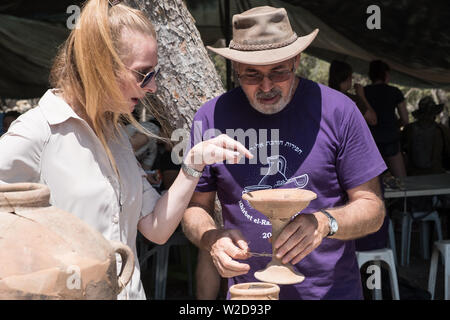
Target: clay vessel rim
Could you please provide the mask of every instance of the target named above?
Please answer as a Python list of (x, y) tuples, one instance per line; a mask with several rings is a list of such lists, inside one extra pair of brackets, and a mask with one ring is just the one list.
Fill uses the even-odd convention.
[[(309, 190), (301, 189), (287, 188), (281, 189), (267, 189), (248, 192), (242, 195), (242, 199), (252, 202), (267, 202), (284, 203), (288, 203), (309, 202), (317, 198), (317, 194)], [(282, 194), (290, 196), (284, 198)]]
[[(249, 294), (254, 296), (271, 294), (279, 292), (280, 289), (278, 285), (273, 283), (263, 282), (247, 282), (249, 283), (244, 283), (236, 284), (230, 287), (230, 293), (235, 294), (245, 295), (249, 295)], [(251, 288), (252, 286), (259, 287), (261, 288)]]
[(0, 184), (0, 193), (9, 193), (24, 192), (36, 190), (43, 190), (48, 189), (48, 187), (42, 184), (29, 182), (22, 182), (20, 183)]
[(36, 183), (15, 183), (11, 184), (0, 184), (0, 211), (10, 211), (16, 208), (23, 208), (42, 207), (49, 206), (50, 191), (48, 187), (42, 184)]

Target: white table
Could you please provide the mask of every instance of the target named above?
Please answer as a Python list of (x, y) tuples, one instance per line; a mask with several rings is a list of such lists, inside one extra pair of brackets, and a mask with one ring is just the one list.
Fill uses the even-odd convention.
[(432, 196), (450, 194), (450, 173), (443, 173), (445, 174), (440, 174), (416, 176), (409, 176), (401, 179), (401, 189), (396, 189), (386, 188), (384, 194), (384, 199), (395, 198), (404, 198), (403, 216), (404, 216), (402, 228), (402, 241), (401, 260), (401, 264), (404, 265), (406, 259), (406, 264), (408, 264), (409, 251), (410, 235), (405, 233), (405, 226), (409, 213), (407, 206), (407, 197), (426, 196)]
[(450, 173), (446, 173), (442, 174), (429, 175), (415, 176), (409, 176), (401, 179), (402, 183), (402, 189), (394, 189), (386, 188), (384, 194), (384, 198), (396, 198), (420, 196), (430, 196), (437, 195), (450, 194)]

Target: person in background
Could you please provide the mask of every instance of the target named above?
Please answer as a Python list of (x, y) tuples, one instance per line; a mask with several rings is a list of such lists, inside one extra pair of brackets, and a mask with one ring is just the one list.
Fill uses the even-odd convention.
[(355, 83), (354, 85), (355, 93), (357, 94), (352, 94), (348, 92), (352, 87), (352, 73), (353, 75), (352, 67), (348, 63), (336, 60), (333, 60), (330, 65), (329, 74), (329, 81), (328, 85), (332, 88), (341, 92), (345, 94), (353, 100), (368, 124), (372, 126), (377, 125), (377, 116), (375, 112), (367, 100), (364, 93), (364, 89), (362, 85)]
[(378, 148), (386, 163), (391, 174), (395, 177), (399, 178), (407, 176), (404, 161), (400, 147), (400, 130), (396, 115), (396, 110), (400, 118), (400, 122), (401, 126), (405, 126), (409, 122), (405, 99), (401, 91), (397, 88), (388, 84), (390, 79), (390, 67), (384, 62), (380, 60), (375, 60), (370, 63), (369, 70), (369, 77), (372, 83), (364, 88), (365, 95), (369, 103), (375, 111), (377, 116), (377, 124), (373, 126), (369, 126)]
[[(160, 172), (152, 169), (159, 155), (159, 145), (161, 138), (159, 137), (161, 126), (150, 120), (143, 122), (139, 122), (140, 125), (153, 135), (153, 136), (148, 135), (132, 124), (126, 121), (124, 121), (125, 128), (137, 160), (146, 173), (148, 182), (160, 193), (161, 192), (160, 188), (162, 181), (162, 177)], [(137, 114), (133, 113), (133, 117), (137, 118)], [(172, 181), (174, 181), (176, 175), (174, 176)]]
[[(437, 122), (435, 117), (443, 111), (444, 104), (436, 104), (431, 96), (425, 96), (419, 101), (417, 109), (411, 113), (416, 120), (405, 126), (402, 132), (402, 148), (405, 153), (407, 174), (412, 176), (419, 175), (441, 174), (446, 172), (450, 167), (450, 131), (448, 127)], [(446, 210), (450, 209), (450, 195), (441, 195), (437, 196), (408, 197), (408, 207), (411, 212), (431, 212), (438, 208)]]
[(417, 120), (405, 126), (402, 132), (402, 143), (406, 156), (407, 162), (407, 171), (408, 175), (420, 175), (445, 173), (449, 166), (447, 162), (450, 157), (450, 135), (449, 128), (436, 122), (436, 116), (443, 111), (444, 104), (436, 104), (431, 96), (426, 96), (419, 101), (418, 108), (412, 114)]
[[(131, 124), (127, 124), (125, 128), (127, 133), (130, 138), (130, 142), (133, 147), (136, 157), (144, 170), (146, 171), (150, 170), (153, 166), (158, 153), (157, 146), (157, 138), (146, 135), (137, 128)], [(140, 121), (140, 125), (148, 131), (152, 133), (157, 137), (160, 133), (160, 128), (155, 124), (149, 121), (141, 122)]]
[[(152, 171), (153, 175), (157, 175), (159, 178), (159, 183), (160, 183), (158, 187), (161, 193), (168, 190), (174, 181), (181, 167), (179, 164), (175, 163), (172, 159), (172, 145), (170, 141), (166, 135), (165, 137), (165, 132), (161, 131), (161, 135), (162, 139), (157, 140), (157, 154), (154, 163), (152, 167)], [(155, 118), (149, 121), (154, 125), (161, 130), (161, 126), (159, 122)]]

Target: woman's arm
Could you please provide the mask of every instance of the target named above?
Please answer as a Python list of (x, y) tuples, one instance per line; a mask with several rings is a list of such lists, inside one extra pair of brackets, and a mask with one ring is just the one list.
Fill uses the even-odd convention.
[(140, 220), (138, 226), (139, 231), (149, 240), (158, 244), (164, 244), (170, 237), (177, 227), (188, 204), (198, 182), (199, 178), (195, 178), (188, 175), (181, 169), (172, 186), (168, 190), (157, 202), (153, 212)]
[[(140, 220), (138, 226), (139, 231), (149, 240), (158, 244), (162, 244), (166, 242), (178, 226), (192, 196), (199, 179), (187, 174), (181, 169), (178, 175), (172, 185), (168, 190), (157, 202), (152, 214), (149, 214)], [(240, 143), (225, 135), (220, 136), (196, 145), (189, 151), (184, 161), (186, 165), (198, 171), (202, 171), (206, 164), (207, 165), (226, 160), (230, 163), (238, 163), (242, 156), (249, 158), (253, 157), (249, 151)]]
[(376, 126), (377, 124), (377, 116), (374, 110), (368, 104), (368, 108), (365, 114), (364, 113), (364, 117), (367, 123), (372, 126)]
[(404, 126), (408, 124), (409, 122), (409, 118), (407, 109), (406, 104), (406, 100), (403, 100), (397, 107), (402, 126)]
[(370, 104), (367, 100), (364, 93), (364, 89), (361, 84), (356, 84), (354, 85), (355, 91), (362, 104), (366, 107), (366, 111), (363, 115), (366, 121), (369, 125), (374, 126), (377, 124), (377, 117), (376, 113)]
[(35, 108), (22, 115), (11, 126), (8, 132), (3, 135), (0, 139), (0, 183), (33, 182), (40, 182), (41, 176), (41, 161), (42, 153), (51, 133), (47, 121), (43, 116), (40, 110)]

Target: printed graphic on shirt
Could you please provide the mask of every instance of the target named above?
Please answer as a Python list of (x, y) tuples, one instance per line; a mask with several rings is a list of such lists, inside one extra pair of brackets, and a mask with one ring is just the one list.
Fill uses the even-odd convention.
[[(307, 173), (297, 174), (289, 178), (287, 172), (288, 166), (288, 162), (285, 156), (279, 154), (267, 157), (266, 164), (261, 169), (262, 178), (257, 177), (254, 179), (258, 182), (253, 185), (249, 185), (244, 187), (242, 194), (249, 192), (266, 189), (285, 188), (305, 188), (309, 181), (309, 177)], [(251, 207), (248, 201), (240, 199), (239, 202), (239, 207), (243, 215), (250, 221), (256, 224), (263, 225), (271, 225), (268, 219), (261, 218), (256, 215), (256, 210)], [(302, 149), (290, 142), (284, 141), (276, 141), (280, 147), (280, 153), (285, 147), (297, 151), (293, 154), (297, 154), (299, 163), (302, 156)], [(264, 232), (262, 236), (264, 238), (269, 238), (272, 234)], [(249, 149), (252, 153), (252, 149), (258, 148), (258, 145), (256, 145)], [(294, 161), (298, 159), (290, 157), (291, 161)]]

